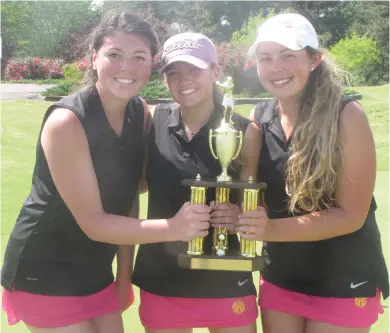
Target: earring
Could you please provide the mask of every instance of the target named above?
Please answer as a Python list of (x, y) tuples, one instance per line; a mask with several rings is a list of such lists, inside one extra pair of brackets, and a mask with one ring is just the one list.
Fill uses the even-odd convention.
[(97, 64), (93, 63), (93, 68), (92, 66), (93, 70), (96, 70), (96, 65)]
[(313, 67), (312, 66), (311, 71), (314, 71), (315, 69), (315, 67)]

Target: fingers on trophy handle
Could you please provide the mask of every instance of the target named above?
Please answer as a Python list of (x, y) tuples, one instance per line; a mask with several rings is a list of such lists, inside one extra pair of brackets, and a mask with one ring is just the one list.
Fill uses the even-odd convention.
[(243, 135), (242, 131), (240, 131), (237, 133), (237, 137), (239, 140), (239, 145), (237, 151), (235, 155), (232, 159), (232, 160), (236, 159), (239, 155), (241, 151), (243, 140)]
[(217, 160), (218, 160), (218, 158), (215, 153), (213, 148), (213, 144), (212, 139), (214, 136), (213, 131), (211, 128), (209, 131), (209, 143), (210, 151), (213, 157)]

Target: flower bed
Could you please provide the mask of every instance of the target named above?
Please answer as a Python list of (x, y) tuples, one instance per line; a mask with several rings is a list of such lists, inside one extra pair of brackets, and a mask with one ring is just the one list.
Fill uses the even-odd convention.
[(8, 60), (5, 69), (5, 80), (9, 81), (30, 80), (55, 79), (60, 79), (64, 77), (61, 67), (64, 62), (60, 59), (46, 59), (27, 57), (22, 58), (13, 58)]

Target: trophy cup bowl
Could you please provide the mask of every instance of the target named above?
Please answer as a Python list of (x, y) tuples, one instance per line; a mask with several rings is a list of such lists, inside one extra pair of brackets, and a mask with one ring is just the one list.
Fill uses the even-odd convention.
[[(222, 173), (217, 177), (217, 181), (230, 181), (233, 179), (228, 175), (227, 170), (232, 161), (237, 158), (241, 150), (243, 137), (242, 132), (235, 130), (232, 124), (227, 123), (223, 123), (220, 127), (214, 131), (214, 135), (212, 129), (210, 129), (209, 134), (209, 142), (210, 150), (212, 154), (215, 159), (219, 160), (220, 164), (222, 168)], [(216, 149), (214, 151), (212, 140), (214, 136), (215, 140), (215, 145)]]

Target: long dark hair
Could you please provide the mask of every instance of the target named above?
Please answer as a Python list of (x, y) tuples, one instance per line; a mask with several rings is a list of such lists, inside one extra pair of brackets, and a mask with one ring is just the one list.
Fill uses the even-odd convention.
[(103, 43), (104, 37), (112, 35), (118, 32), (122, 32), (132, 34), (136, 34), (145, 40), (150, 48), (152, 57), (153, 57), (157, 54), (159, 46), (158, 38), (152, 26), (138, 16), (124, 12), (118, 13), (111, 13), (95, 27), (87, 39), (88, 49), (87, 57), (89, 61), (89, 65), (84, 77), (84, 83), (87, 85), (91, 85), (95, 84), (98, 78), (96, 70), (93, 69), (92, 58), (93, 50), (98, 51)]

